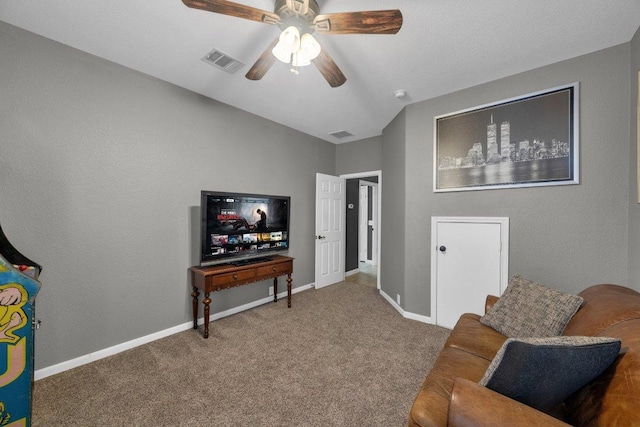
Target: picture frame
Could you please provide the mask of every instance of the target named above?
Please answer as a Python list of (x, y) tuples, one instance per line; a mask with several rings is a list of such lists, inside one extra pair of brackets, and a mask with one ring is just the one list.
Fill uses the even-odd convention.
[(434, 117), (433, 192), (448, 192), (579, 184), (579, 82), (569, 84)]

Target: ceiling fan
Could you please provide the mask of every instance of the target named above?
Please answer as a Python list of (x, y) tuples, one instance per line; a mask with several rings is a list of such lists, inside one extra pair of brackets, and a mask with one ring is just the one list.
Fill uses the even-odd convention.
[(403, 20), (401, 12), (397, 9), (391, 10), (348, 12), (321, 14), (316, 0), (275, 0), (274, 12), (268, 11), (224, 0), (182, 0), (187, 7), (218, 13), (278, 26), (283, 31), (266, 49), (247, 73), (246, 78), (252, 80), (260, 80), (277, 60), (291, 64), (291, 71), (297, 74), (297, 68), (313, 63), (332, 87), (338, 87), (346, 82), (346, 78), (329, 54), (319, 44), (312, 35), (314, 31), (325, 34), (395, 34), (400, 30)]

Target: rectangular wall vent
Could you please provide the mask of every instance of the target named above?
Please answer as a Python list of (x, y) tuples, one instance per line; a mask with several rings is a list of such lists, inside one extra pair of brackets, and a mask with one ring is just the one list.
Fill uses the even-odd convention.
[(352, 136), (354, 135), (344, 130), (339, 130), (341, 131), (335, 131), (328, 134), (338, 139), (341, 139), (347, 137)]
[(202, 58), (203, 61), (212, 65), (230, 74), (234, 73), (238, 70), (245, 65), (245, 64), (217, 49), (212, 49), (206, 56)]

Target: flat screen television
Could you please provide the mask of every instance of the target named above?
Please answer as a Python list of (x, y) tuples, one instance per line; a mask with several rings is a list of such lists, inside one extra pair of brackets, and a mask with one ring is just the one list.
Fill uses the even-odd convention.
[(241, 264), (254, 261), (258, 257), (267, 257), (271, 254), (287, 251), (290, 243), (289, 221), (290, 217), (290, 197), (255, 194), (234, 193), (213, 191), (201, 191), (201, 241), (200, 264), (207, 265), (222, 262)]

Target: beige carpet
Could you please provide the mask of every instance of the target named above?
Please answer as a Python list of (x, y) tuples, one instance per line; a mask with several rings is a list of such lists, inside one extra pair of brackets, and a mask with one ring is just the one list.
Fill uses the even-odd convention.
[(263, 426), (405, 426), (411, 403), (449, 333), (446, 329), (402, 318), (379, 294), (376, 288), (351, 282), (343, 282), (323, 289), (305, 291), (294, 295), (292, 308), (288, 310), (284, 299), (213, 322), (209, 340), (202, 339), (201, 330), (188, 330), (117, 355), (35, 382), (33, 426), (225, 426), (240, 425)]

